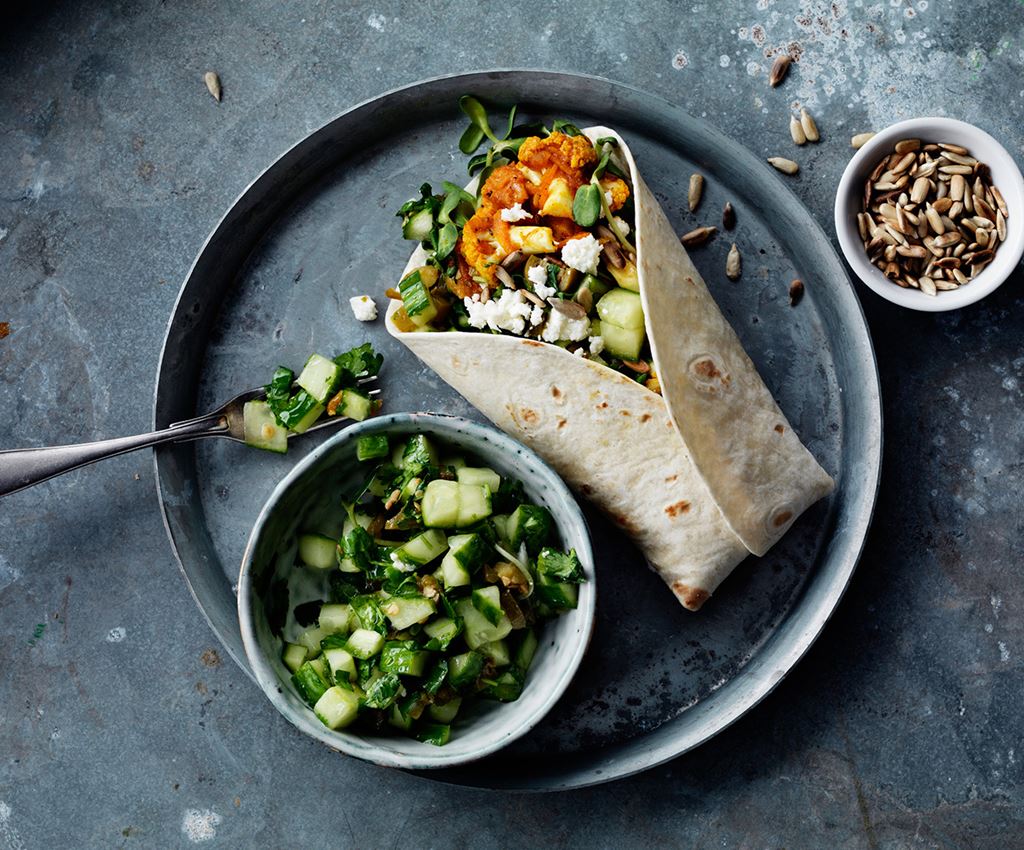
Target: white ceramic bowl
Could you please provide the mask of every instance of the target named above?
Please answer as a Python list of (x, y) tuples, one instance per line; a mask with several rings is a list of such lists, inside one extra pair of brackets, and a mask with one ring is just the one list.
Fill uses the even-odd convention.
[[(836, 194), (834, 215), (836, 232), (846, 260), (864, 283), (880, 296), (901, 306), (916, 310), (935, 312), (957, 309), (980, 300), (998, 288), (1016, 268), (1024, 252), (1024, 179), (1014, 160), (1002, 145), (986, 132), (970, 124), (949, 118), (929, 117), (899, 122), (878, 133), (855, 154), (844, 171)], [(1008, 209), (1006, 242), (1000, 244), (993, 260), (976, 278), (955, 290), (938, 292), (934, 297), (912, 288), (904, 289), (889, 281), (878, 268), (871, 264), (859, 236), (856, 215), (860, 212), (863, 184), (879, 160), (892, 151), (896, 142), (906, 138), (919, 138), (926, 142), (943, 142), (961, 145), (969, 150), (971, 155), (990, 166), (993, 184), (1002, 193)]]
[[(452, 767), (489, 755), (532, 729), (562, 695), (580, 665), (593, 629), (596, 597), (593, 559), (586, 522), (576, 501), (559, 476), (530, 449), (494, 428), (456, 417), (420, 413), (380, 416), (346, 428), (301, 460), (274, 490), (257, 520), (244, 555), (238, 590), (238, 610), (245, 650), (257, 682), (277, 709), (300, 730), (340, 751), (381, 765), (412, 769)], [(340, 501), (340, 495), (364, 480), (369, 470), (355, 456), (357, 438), (372, 433), (404, 438), (415, 433), (426, 434), (447, 448), (473, 455), (500, 474), (520, 479), (531, 502), (549, 508), (565, 548), (575, 548), (588, 580), (580, 586), (577, 608), (543, 624), (538, 634), (540, 644), (520, 698), (507, 704), (482, 700), (465, 718), (456, 719), (449, 744), (439, 747), (399, 734), (375, 735), (353, 729), (334, 731), (323, 725), (297, 693), (281, 660), (282, 641), (268, 622), (267, 603), (275, 599), (274, 583), (293, 570), (295, 533), (313, 508)]]

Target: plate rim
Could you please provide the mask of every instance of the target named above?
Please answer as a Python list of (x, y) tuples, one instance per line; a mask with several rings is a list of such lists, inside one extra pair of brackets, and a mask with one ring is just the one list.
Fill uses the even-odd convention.
[[(865, 416), (872, 431), (871, 455), (862, 459), (869, 473), (862, 500), (866, 503), (857, 520), (859, 527), (842, 573), (832, 578), (826, 596), (799, 634), (791, 639), (784, 666), (774, 671), (769, 680), (757, 683), (749, 695), (722, 720), (710, 723), (706, 731), (680, 747), (659, 746), (627, 767), (574, 776), (570, 781), (543, 782), (537, 785), (497, 783), (495, 775), (482, 782), (469, 780), (462, 770), (429, 772), (431, 779), (462, 786), (545, 791), (587, 787), (634, 775), (687, 753), (724, 731), (772, 693), (812, 647), (840, 604), (864, 550), (877, 505), (881, 479), (883, 448), (883, 414), (878, 363), (863, 307), (834, 245), (821, 225), (799, 197), (752, 152), (707, 121), (695, 117), (663, 97), (622, 82), (595, 75), (543, 69), (499, 68), (438, 75), (396, 87), (358, 102), (307, 133), (274, 158), (238, 194), (203, 241), (181, 283), (167, 322), (159, 356), (153, 393), (153, 428), (161, 427), (159, 407), (176, 322), (182, 314), (190, 284), (211, 245), (253, 190), (297, 156), (312, 138), (361, 111), (432, 86), (464, 80), (470, 89), (474, 80), (500, 81), (515, 89), (517, 78), (538, 77), (615, 88), (634, 102), (647, 101), (678, 124), (691, 122), (730, 154), (757, 166), (764, 178), (775, 182), (774, 190), (788, 197), (788, 206), (797, 208), (811, 225), (811, 234), (824, 249), (822, 261), (839, 272), (838, 284), (847, 290), (843, 307), (859, 333), (860, 365), (867, 368), (861, 378), (865, 388)], [(155, 484), (161, 516), (174, 558), (198, 609), (225, 650), (250, 678), (254, 678), (243, 653), (240, 657), (226, 641), (201, 600), (183, 560), (172, 525), (163, 485), (161, 461), (170, 447), (155, 447), (153, 455)], [(758, 650), (722, 689), (748, 675), (750, 664), (759, 655)], [(780, 623), (784, 623), (801, 604), (798, 600)], [(669, 721), (647, 734), (654, 734), (674, 721)]]

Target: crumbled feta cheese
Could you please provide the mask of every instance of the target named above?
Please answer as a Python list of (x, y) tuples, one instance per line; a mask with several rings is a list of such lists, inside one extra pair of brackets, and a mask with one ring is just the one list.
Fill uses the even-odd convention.
[(622, 237), (628, 236), (630, 232), (630, 226), (621, 218), (616, 216), (612, 216), (612, 221)]
[(552, 309), (548, 316), (548, 320), (541, 334), (542, 340), (553, 343), (561, 340), (572, 341), (580, 341), (588, 337), (590, 328), (590, 320), (586, 317), (579, 319), (570, 319), (560, 312)]
[(366, 295), (361, 295), (350, 298), (350, 305), (353, 313), (356, 319), (363, 322), (368, 322), (373, 321), (377, 318), (378, 312), (376, 305), (372, 299)]
[(526, 326), (526, 320), (531, 318), (532, 305), (524, 301), (521, 291), (505, 289), (499, 298), (483, 302), (468, 297), (464, 299), (470, 325), (479, 329), (489, 328), (493, 330), (503, 330), (522, 336)]
[(581, 347), (574, 350), (572, 353), (580, 357), (586, 357), (586, 353), (585, 348)]
[(538, 264), (531, 267), (527, 272), (527, 278), (533, 285), (533, 292), (544, 300), (555, 295), (557, 290), (547, 284), (548, 278), (545, 265)]
[(502, 209), (500, 215), (502, 220), (508, 222), (516, 222), (531, 218), (532, 214), (528, 211), (524, 210), (521, 204), (517, 202), (510, 208)]
[(562, 249), (561, 258), (568, 266), (584, 273), (596, 273), (598, 262), (603, 246), (588, 232), (585, 236), (572, 239), (566, 243)]
[(591, 354), (596, 355), (600, 354), (604, 349), (604, 341), (602, 336), (589, 336), (589, 349)]
[(608, 206), (610, 210), (610, 208), (613, 203), (613, 193), (609, 190), (604, 190), (604, 197)]
[(534, 306), (530, 316), (530, 324), (534, 327), (542, 323), (544, 319), (544, 309), (539, 306)]

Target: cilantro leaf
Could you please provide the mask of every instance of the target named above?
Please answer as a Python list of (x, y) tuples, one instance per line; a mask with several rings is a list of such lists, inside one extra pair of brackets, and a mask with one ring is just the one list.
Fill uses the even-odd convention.
[(537, 571), (556, 581), (577, 584), (584, 582), (582, 566), (574, 549), (564, 553), (549, 547), (544, 547), (540, 552), (537, 563)]
[(342, 372), (339, 387), (350, 387), (355, 385), (360, 377), (375, 376), (379, 373), (383, 363), (383, 355), (376, 353), (369, 342), (352, 349), (334, 358), (334, 362), (341, 368)]

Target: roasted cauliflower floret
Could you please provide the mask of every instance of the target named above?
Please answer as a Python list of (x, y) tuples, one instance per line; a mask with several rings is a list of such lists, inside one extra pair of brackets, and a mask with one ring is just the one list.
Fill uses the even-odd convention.
[(597, 157), (592, 142), (585, 136), (569, 136), (556, 132), (545, 138), (535, 137), (527, 138), (522, 144), (518, 152), (519, 162), (536, 171), (542, 172), (553, 164), (567, 170), (583, 168), (597, 163)]
[(606, 175), (600, 179), (600, 185), (603, 192), (610, 193), (609, 207), (613, 212), (619, 209), (624, 205), (630, 194), (628, 186), (622, 179), (615, 177)]

